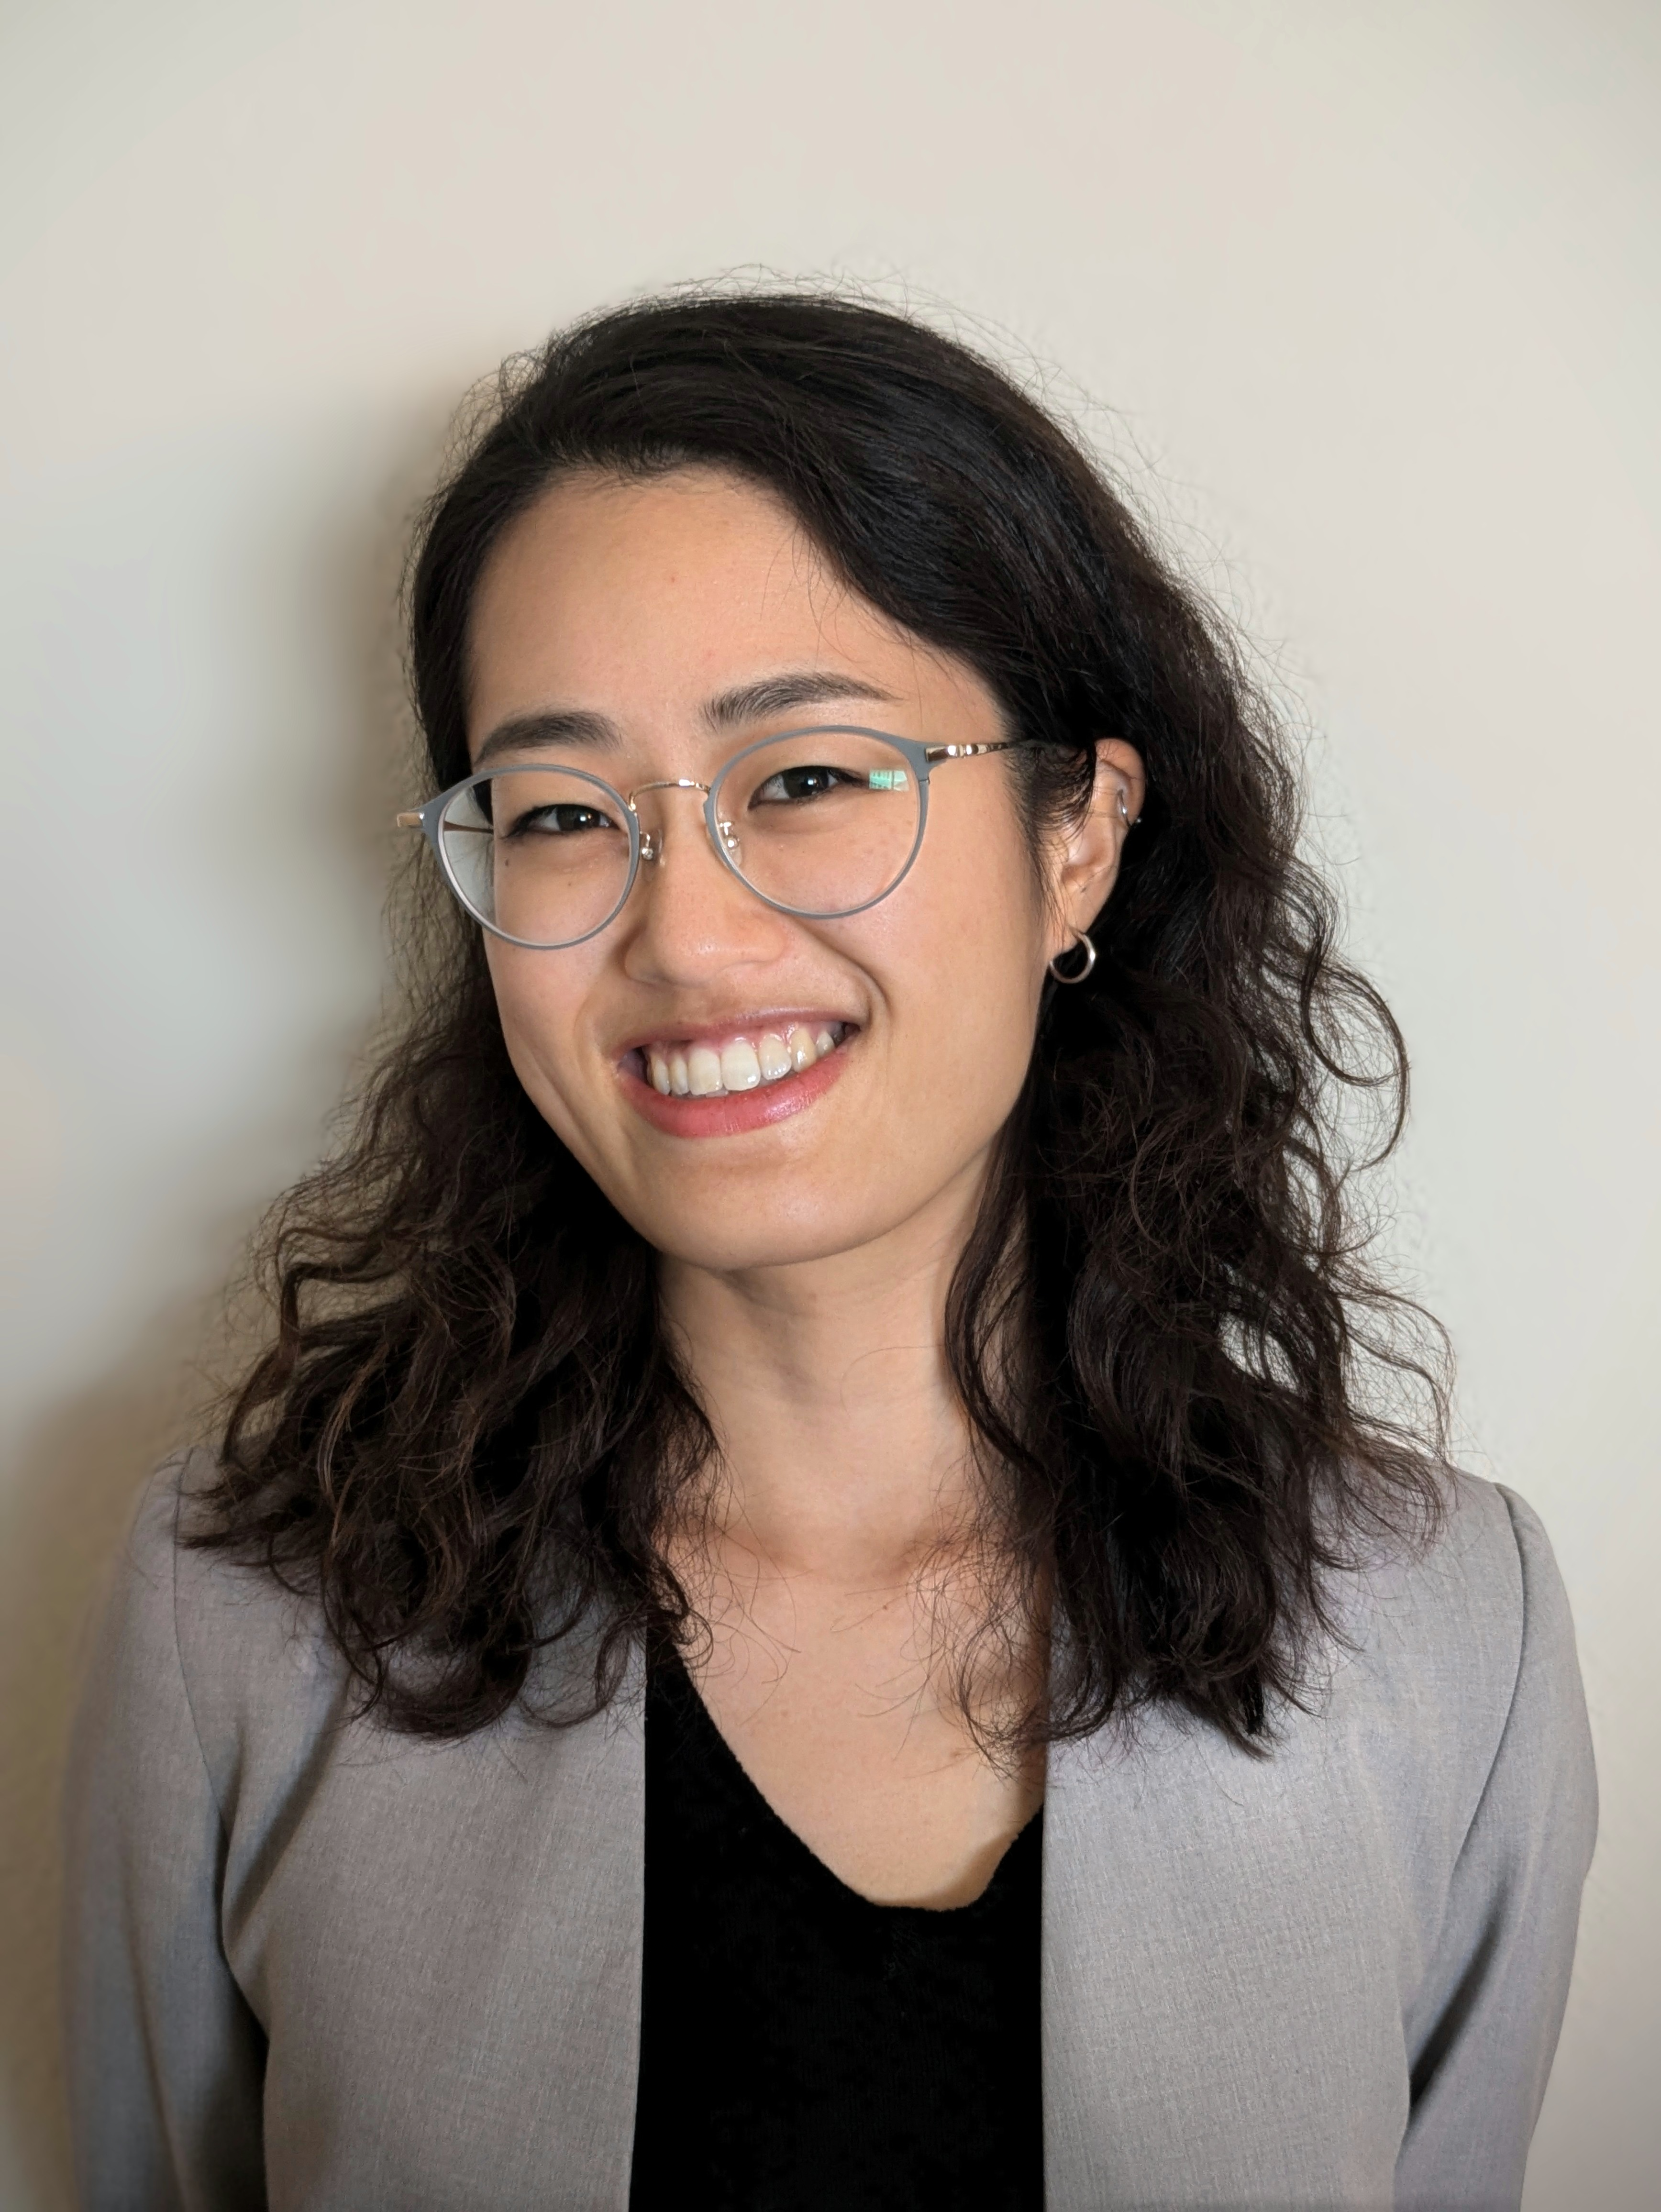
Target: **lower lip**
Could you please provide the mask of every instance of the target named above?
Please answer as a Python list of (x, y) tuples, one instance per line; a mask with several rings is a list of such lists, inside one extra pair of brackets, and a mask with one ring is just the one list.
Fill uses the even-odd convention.
[(642, 1117), (663, 1133), (690, 1139), (741, 1134), (787, 1120), (812, 1106), (836, 1083), (842, 1071), (851, 1037), (810, 1068), (746, 1091), (711, 1097), (665, 1096), (628, 1068), (619, 1072), (628, 1098)]

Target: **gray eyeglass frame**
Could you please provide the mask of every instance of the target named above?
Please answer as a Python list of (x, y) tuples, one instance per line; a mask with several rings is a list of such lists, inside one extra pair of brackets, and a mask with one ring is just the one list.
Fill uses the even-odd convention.
[[(830, 724), (778, 732), (744, 747), (721, 765), (712, 784), (685, 777), (654, 780), (625, 794), (590, 772), (551, 763), (513, 763), (471, 775), (431, 798), (419, 809), (399, 812), (395, 826), (422, 830), (450, 890), (470, 918), (502, 941), (529, 950), (568, 950), (589, 940), (611, 925), (628, 903), (642, 862), (661, 860), (661, 842), (641, 826), (635, 802), (645, 792), (661, 789), (693, 789), (705, 793), (703, 812), (709, 840), (717, 856), (745, 889), (770, 908), (805, 921), (842, 920), (867, 910), (891, 894), (909, 873), (921, 848), (928, 819), (930, 772), (943, 762), (1017, 749), (1021, 740), (932, 744), (856, 725)], [(914, 842), (902, 868), (884, 890), (853, 907), (825, 910), (805, 909), (769, 896), (748, 879), (733, 856), (727, 841), (736, 842), (732, 823), (721, 821), (717, 802), (727, 778), (745, 759), (785, 739), (850, 734), (879, 741), (900, 753), (908, 763), (918, 789), (918, 817)], [(600, 921), (575, 938), (557, 940), (531, 940), (513, 935), (478, 914), (461, 890), (443, 846), (444, 817), (450, 806), (467, 790), (520, 769), (557, 767), (561, 774), (592, 787), (621, 808), (629, 839), (629, 866), (624, 886), (613, 906)], [(483, 830), (487, 825), (458, 824), (457, 829)]]

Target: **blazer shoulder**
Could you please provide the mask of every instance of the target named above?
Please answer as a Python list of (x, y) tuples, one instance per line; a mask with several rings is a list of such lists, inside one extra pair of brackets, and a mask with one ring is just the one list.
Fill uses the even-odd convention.
[(1356, 1575), (1339, 1608), (1346, 1653), (1334, 1672), (1363, 1730), (1387, 1734), (1415, 1768), (1434, 1767), (1462, 1802), (1480, 1796), (1508, 1734), (1579, 1739), (1585, 1733), (1585, 1708), (1567, 1600), (1546, 1532), (1528, 1503), (1502, 1486), (1455, 1470), (1445, 1478), (1443, 1518), (1430, 1540), (1391, 1547)]
[(222, 1814), (228, 1818), (250, 1750), (276, 1751), (286, 1765), (344, 1711), (349, 1702), (348, 1669), (327, 1633), (316, 1601), (286, 1587), (265, 1567), (190, 1540), (209, 1525), (203, 1499), (216, 1472), (210, 1453), (193, 1448), (164, 1462), (143, 1489), (133, 1520), (112, 1603), (119, 1637), (137, 1661), (168, 1651), (168, 1674), (175, 1666)]
[[(1419, 1665), (1440, 1662), (1458, 1668), (1465, 1680), (1514, 1677), (1525, 1634), (1549, 1626), (1555, 1633), (1567, 1620), (1560, 1577), (1543, 1526), (1526, 1502), (1503, 1486), (1451, 1468), (1442, 1477), (1440, 1519), (1427, 1537), (1399, 1539), (1378, 1547), (1354, 1577), (1349, 1601), (1342, 1607), (1352, 1638), (1385, 1658), (1398, 1650)], [(1545, 1621), (1530, 1617), (1547, 1599)]]

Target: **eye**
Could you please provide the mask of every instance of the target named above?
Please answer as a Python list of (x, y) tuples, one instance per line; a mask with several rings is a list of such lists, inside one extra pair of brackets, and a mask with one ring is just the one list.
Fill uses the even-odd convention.
[(835, 789), (850, 787), (868, 788), (871, 780), (867, 775), (843, 770), (825, 765), (795, 766), (776, 772), (758, 786), (751, 800), (751, 805), (798, 803), (821, 798)]
[(511, 818), (501, 833), (509, 839), (536, 836), (566, 835), (587, 831), (616, 830), (617, 824), (599, 808), (579, 802), (556, 802), (529, 808)]

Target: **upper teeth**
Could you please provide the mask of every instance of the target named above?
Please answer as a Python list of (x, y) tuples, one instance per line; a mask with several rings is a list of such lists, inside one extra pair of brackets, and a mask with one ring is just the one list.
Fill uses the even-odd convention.
[(660, 1094), (703, 1097), (747, 1091), (806, 1069), (835, 1049), (845, 1028), (838, 1024), (818, 1026), (815, 1030), (796, 1024), (785, 1031), (768, 1030), (754, 1042), (737, 1037), (723, 1046), (655, 1044), (644, 1048), (650, 1080)]

